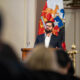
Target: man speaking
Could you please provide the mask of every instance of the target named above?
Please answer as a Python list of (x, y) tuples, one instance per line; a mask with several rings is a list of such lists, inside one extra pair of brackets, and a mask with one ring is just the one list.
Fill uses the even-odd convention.
[(35, 46), (39, 44), (44, 44), (46, 48), (50, 47), (55, 48), (62, 48), (61, 43), (61, 41), (60, 36), (57, 36), (52, 33), (53, 27), (54, 27), (54, 23), (51, 21), (47, 21), (45, 24), (45, 33), (37, 36), (35, 43)]

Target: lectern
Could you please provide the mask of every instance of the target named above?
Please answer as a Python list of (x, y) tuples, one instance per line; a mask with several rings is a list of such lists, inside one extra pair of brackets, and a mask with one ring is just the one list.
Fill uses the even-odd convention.
[[(27, 58), (27, 55), (29, 55), (31, 51), (33, 50), (33, 48), (23, 48), (21, 50), (22, 51), (22, 59), (24, 61), (25, 58)], [(74, 69), (76, 65), (75, 60), (77, 59), (75, 58), (76, 54), (77, 53), (74, 47), (72, 51), (68, 51), (70, 58), (73, 60), (73, 64), (74, 64)], [(56, 48), (50, 48), (53, 49), (53, 50), (56, 49)], [(57, 48), (58, 49), (58, 48)]]
[(33, 48), (23, 48), (21, 49), (22, 53), (22, 60), (24, 60), (26, 58), (30, 51), (32, 51)]
[[(28, 56), (26, 55), (30, 54), (30, 52), (34, 49), (32, 48), (23, 48), (21, 49), (22, 53), (22, 60), (23, 60)], [(56, 48), (49, 48), (54, 50)]]

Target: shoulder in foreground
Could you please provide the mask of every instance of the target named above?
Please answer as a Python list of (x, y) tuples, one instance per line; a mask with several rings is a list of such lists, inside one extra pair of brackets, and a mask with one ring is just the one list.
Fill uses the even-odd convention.
[(4, 42), (0, 42), (0, 47), (7, 48), (12, 48), (12, 46)]
[(75, 76), (74, 75), (74, 80), (80, 80), (80, 78)]

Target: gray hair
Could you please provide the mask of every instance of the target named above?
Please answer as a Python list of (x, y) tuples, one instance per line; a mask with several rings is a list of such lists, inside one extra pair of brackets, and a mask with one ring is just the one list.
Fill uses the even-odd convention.
[(53, 50), (54, 49), (46, 48), (42, 45), (38, 45), (37, 47), (33, 49), (32, 53), (28, 56), (27, 57), (26, 61), (25, 62), (26, 66), (31, 69), (34, 70), (55, 70), (57, 67), (57, 63), (56, 56)]

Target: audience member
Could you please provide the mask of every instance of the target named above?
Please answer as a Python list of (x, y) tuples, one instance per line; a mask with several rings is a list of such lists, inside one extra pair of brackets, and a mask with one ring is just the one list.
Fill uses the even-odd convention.
[[(70, 67), (70, 63), (67, 62), (68, 59), (69, 59), (70, 62), (70, 60), (68, 56), (69, 55), (65, 54), (67, 53), (61, 50), (53, 50), (49, 48), (45, 48), (44, 46), (40, 45), (38, 45), (32, 52), (32, 54), (28, 56), (26, 62), (25, 60), (25, 64), (27, 68), (32, 70), (34, 74), (32, 75), (34, 75), (33, 78), (35, 80), (43, 80), (41, 79), (46, 80), (80, 80), (79, 78), (72, 76), (74, 75), (69, 75), (68, 72)], [(67, 57), (64, 62), (62, 61), (58, 54), (60, 54), (60, 52), (62, 52), (62, 56), (64, 60), (64, 52), (66, 57), (67, 55), (68, 58), (67, 60)], [(59, 60), (61, 61), (58, 61)]]
[[(17, 56), (15, 55), (17, 54), (10, 45), (6, 44), (2, 39), (1, 36), (2, 36), (3, 22), (3, 17), (1, 13), (0, 14), (0, 79), (12, 79), (10, 80), (15, 79), (23, 79), (21, 80), (27, 79), (28, 80), (29, 79), (30, 80), (30, 76), (28, 76), (32, 73), (29, 74), (30, 71), (24, 68), (24, 67), (20, 61), (19, 60)], [(25, 75), (26, 74), (28, 75)]]
[[(69, 71), (67, 73), (71, 75), (74, 75), (74, 67), (72, 61), (69, 56), (69, 54), (65, 51), (61, 49), (57, 49), (55, 53), (56, 53), (57, 57), (57, 60), (60, 67), (62, 67), (62, 69), (66, 69), (64, 68), (68, 69), (65, 71)], [(62, 72), (62, 71), (61, 70), (61, 72)]]

